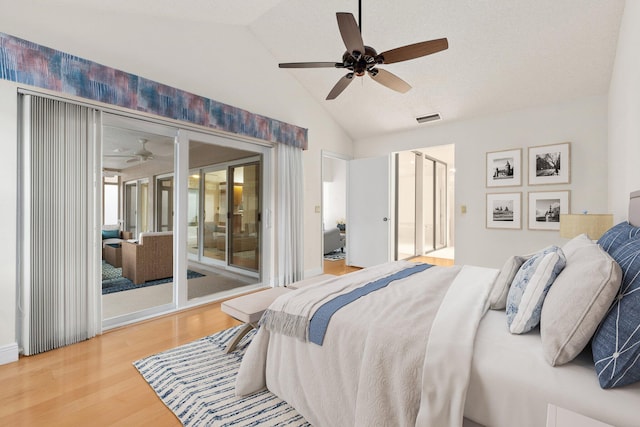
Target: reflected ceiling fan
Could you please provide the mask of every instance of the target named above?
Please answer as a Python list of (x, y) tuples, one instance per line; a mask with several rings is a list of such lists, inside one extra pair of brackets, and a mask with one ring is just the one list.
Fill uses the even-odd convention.
[(408, 45), (385, 51), (378, 54), (374, 48), (364, 45), (361, 33), (362, 28), (361, 9), (361, 0), (358, 1), (360, 27), (352, 14), (343, 12), (336, 13), (339, 30), (347, 50), (342, 57), (342, 62), (314, 62), (280, 63), (279, 68), (342, 68), (350, 70), (347, 74), (339, 80), (326, 97), (326, 100), (332, 100), (342, 93), (353, 80), (355, 76), (361, 77), (367, 74), (375, 81), (393, 90), (404, 93), (411, 89), (410, 85), (394, 74), (378, 67), (378, 65), (395, 63), (417, 58), (448, 49), (448, 42), (446, 38), (431, 40)]
[(130, 158), (125, 162), (128, 163), (141, 162), (154, 159), (154, 154), (150, 151), (146, 149), (146, 144), (148, 140), (144, 138), (137, 139), (140, 144), (141, 144), (141, 148), (137, 150), (132, 154), (110, 155), (106, 155), (106, 157), (117, 157)]

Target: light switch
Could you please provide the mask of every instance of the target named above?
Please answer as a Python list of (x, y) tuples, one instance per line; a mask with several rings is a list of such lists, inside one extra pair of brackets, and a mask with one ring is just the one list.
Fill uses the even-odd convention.
[(316, 205), (315, 208), (315, 213), (320, 213), (321, 211), (321, 207), (318, 205)]
[(467, 212), (467, 206), (465, 205), (461, 205), (461, 212), (462, 214), (466, 214)]

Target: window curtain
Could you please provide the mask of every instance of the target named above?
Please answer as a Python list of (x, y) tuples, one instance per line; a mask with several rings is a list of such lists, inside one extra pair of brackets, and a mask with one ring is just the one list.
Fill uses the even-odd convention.
[(56, 100), (25, 94), (22, 98), (22, 138), (21, 149), (22, 173), (20, 184), (22, 223), (20, 227), (21, 256), (20, 311), (21, 345), (25, 355), (36, 354), (90, 338), (99, 333), (101, 328), (99, 264), (97, 237), (99, 220), (98, 211), (100, 193), (99, 152), (95, 123), (98, 113), (93, 109)]
[(303, 278), (303, 176), (302, 149), (283, 144), (278, 144), (277, 173), (278, 179), (277, 190), (278, 194), (277, 225), (278, 284), (282, 286), (292, 283)]

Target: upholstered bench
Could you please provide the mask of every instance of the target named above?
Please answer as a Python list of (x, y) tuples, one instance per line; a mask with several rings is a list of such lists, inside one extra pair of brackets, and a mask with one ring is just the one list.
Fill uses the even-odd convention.
[(257, 324), (264, 312), (275, 299), (285, 293), (293, 291), (285, 287), (276, 287), (235, 298), (225, 301), (221, 304), (222, 311), (245, 324), (227, 346), (226, 351), (228, 353), (234, 350), (239, 341), (252, 329), (257, 327)]
[(222, 311), (245, 324), (227, 346), (226, 351), (228, 353), (234, 350), (239, 341), (252, 329), (256, 327), (265, 310), (270, 306), (273, 301), (281, 295), (299, 288), (322, 282), (336, 276), (328, 274), (323, 274), (299, 281), (291, 284), (286, 287), (276, 287), (242, 296), (225, 301), (221, 305)]

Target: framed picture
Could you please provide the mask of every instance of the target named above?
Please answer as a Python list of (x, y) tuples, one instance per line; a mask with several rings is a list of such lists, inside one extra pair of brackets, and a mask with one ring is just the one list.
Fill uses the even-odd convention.
[(522, 182), (521, 164), (522, 149), (514, 149), (505, 151), (491, 152), (486, 153), (486, 187), (492, 187), (520, 186)]
[(488, 193), (486, 201), (486, 228), (512, 229), (521, 229), (521, 192), (514, 193)]
[(569, 213), (569, 201), (570, 191), (566, 190), (565, 191), (543, 192), (528, 192), (528, 198), (529, 213), (528, 218), (528, 228), (534, 230), (560, 230), (560, 214), (565, 214)]
[(528, 159), (529, 165), (529, 185), (558, 184), (565, 184), (570, 182), (570, 142), (558, 144), (533, 147), (529, 147)]

